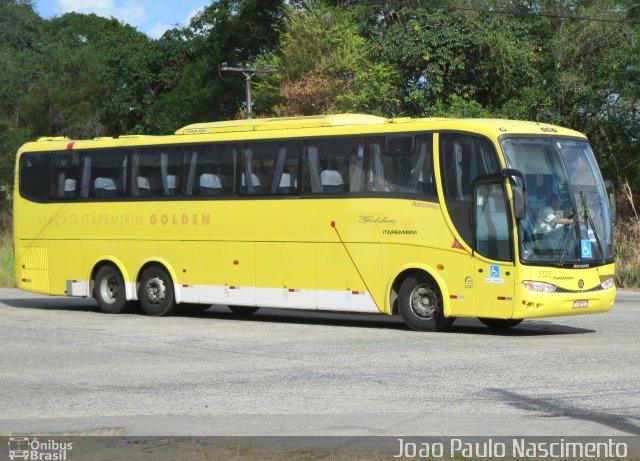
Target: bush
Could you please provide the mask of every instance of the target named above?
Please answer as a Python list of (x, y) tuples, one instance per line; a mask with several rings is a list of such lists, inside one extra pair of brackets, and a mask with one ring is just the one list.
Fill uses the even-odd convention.
[(634, 217), (623, 220), (617, 220), (614, 225), (614, 242), (616, 258), (616, 274), (618, 287), (623, 288), (640, 288), (640, 244), (640, 219)]
[(14, 255), (12, 239), (10, 232), (3, 232), (0, 236), (0, 287), (15, 287), (14, 262)]

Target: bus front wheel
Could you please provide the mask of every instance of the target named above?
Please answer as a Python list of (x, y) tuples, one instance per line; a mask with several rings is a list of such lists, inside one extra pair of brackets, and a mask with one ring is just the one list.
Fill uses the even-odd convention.
[(524, 319), (506, 319), (484, 318), (479, 318), (480, 321), (485, 325), (490, 328), (495, 329), (505, 330), (515, 326), (521, 323)]
[(163, 268), (156, 266), (152, 266), (144, 270), (141, 277), (139, 287), (138, 296), (141, 306), (146, 314), (152, 316), (164, 316), (173, 314), (177, 307), (175, 300), (173, 285), (172, 281), (168, 273)]
[(401, 316), (406, 324), (411, 328), (418, 331), (442, 331), (449, 327), (456, 318), (448, 318), (444, 316), (444, 305), (441, 291), (437, 283), (425, 275), (409, 275), (402, 283), (398, 295), (398, 305)]
[(125, 292), (125, 287), (123, 278), (118, 269), (110, 265), (104, 265), (97, 271), (94, 282), (94, 296), (101, 311), (105, 313), (113, 314), (126, 313), (130, 308), (132, 304), (126, 301)]

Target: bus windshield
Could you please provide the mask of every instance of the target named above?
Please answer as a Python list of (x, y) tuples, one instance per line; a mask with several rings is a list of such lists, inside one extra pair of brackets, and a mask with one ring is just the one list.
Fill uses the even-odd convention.
[(525, 218), (519, 222), (520, 259), (524, 262), (557, 265), (603, 264), (612, 260), (612, 226), (607, 194), (592, 151), (587, 141), (573, 139), (540, 137), (503, 138), (502, 144), (509, 166), (522, 172), (525, 180), (527, 210)]

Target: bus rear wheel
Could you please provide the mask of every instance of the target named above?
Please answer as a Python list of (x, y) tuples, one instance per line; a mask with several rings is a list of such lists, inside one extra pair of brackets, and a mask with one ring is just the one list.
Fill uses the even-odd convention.
[(233, 306), (229, 305), (231, 306), (227, 306), (232, 312), (238, 315), (250, 315), (256, 313), (260, 308), (256, 306)]
[(111, 265), (104, 265), (97, 272), (94, 281), (94, 296), (101, 311), (105, 313), (114, 314), (124, 313), (130, 310), (132, 304), (126, 301), (125, 288), (123, 278), (118, 269)]
[(175, 300), (173, 285), (172, 281), (166, 270), (158, 266), (151, 266), (144, 270), (141, 277), (138, 292), (138, 298), (143, 309), (146, 314), (152, 316), (165, 316), (173, 314), (177, 307)]
[(480, 321), (488, 327), (494, 329), (505, 330), (513, 327), (521, 323), (524, 319), (506, 319), (484, 318), (479, 318)]
[(400, 314), (406, 324), (414, 330), (421, 331), (442, 331), (449, 327), (456, 318), (448, 318), (444, 316), (444, 305), (441, 291), (437, 283), (425, 275), (415, 274), (408, 276), (402, 283), (398, 295), (398, 306)]

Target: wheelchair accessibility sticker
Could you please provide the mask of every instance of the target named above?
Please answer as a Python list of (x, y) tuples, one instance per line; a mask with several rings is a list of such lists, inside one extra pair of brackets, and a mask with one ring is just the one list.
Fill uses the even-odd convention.
[(490, 265), (489, 270), (489, 277), (485, 278), (485, 283), (490, 284), (504, 284), (505, 280), (502, 278), (500, 278), (500, 266), (498, 265)]
[(583, 239), (582, 241), (581, 239), (581, 257), (584, 258), (592, 258), (592, 246), (591, 241), (587, 239)]

